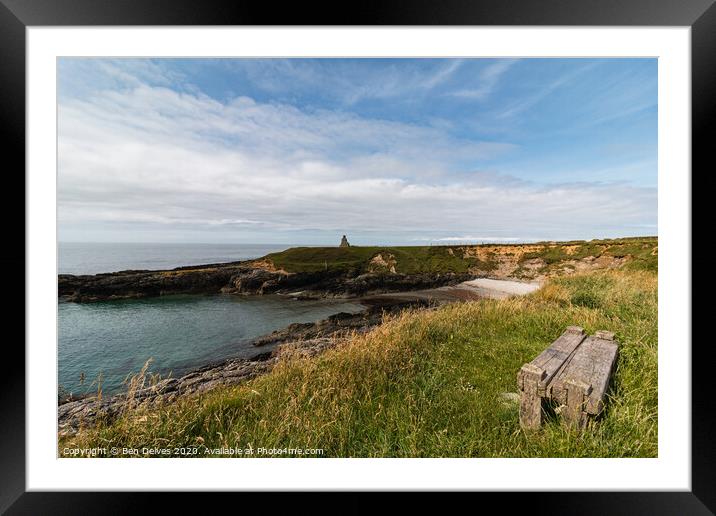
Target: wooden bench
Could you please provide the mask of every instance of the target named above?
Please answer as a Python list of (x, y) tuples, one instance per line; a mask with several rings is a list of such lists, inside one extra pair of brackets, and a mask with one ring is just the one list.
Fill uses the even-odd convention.
[(520, 413), (520, 425), (526, 429), (535, 429), (540, 427), (543, 419), (543, 402), (552, 401), (557, 403), (563, 419), (568, 425), (581, 429), (585, 427), (588, 417), (599, 414), (604, 409), (604, 402), (609, 383), (618, 355), (618, 346), (613, 333), (605, 331), (598, 331), (592, 336), (587, 336), (581, 327), (571, 326), (545, 350), (531, 362), (523, 365), (518, 375), (518, 386), (521, 394)]

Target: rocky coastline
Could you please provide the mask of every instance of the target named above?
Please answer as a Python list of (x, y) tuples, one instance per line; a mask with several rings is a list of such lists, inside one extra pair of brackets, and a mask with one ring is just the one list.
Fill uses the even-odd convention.
[(289, 273), (249, 261), (184, 267), (161, 271), (138, 271), (132, 270), (92, 275), (79, 276), (63, 274), (58, 275), (58, 297), (69, 302), (88, 302), (121, 299), (142, 298), (176, 294), (227, 294), (250, 295), (279, 294), (299, 298), (352, 298), (374, 294), (435, 288), (457, 284), (476, 277), (472, 274), (447, 272), (408, 274), (327, 269), (326, 271)]
[(379, 302), (369, 300), (366, 310), (355, 314), (340, 313), (315, 323), (296, 323), (256, 339), (251, 343), (258, 348), (269, 347), (273, 349), (261, 352), (249, 358), (230, 359), (198, 368), (178, 378), (158, 379), (148, 385), (142, 380), (140, 388), (128, 388), (127, 392), (109, 396), (93, 396), (60, 403), (58, 409), (58, 432), (60, 436), (71, 436), (77, 433), (81, 427), (93, 425), (99, 418), (105, 421), (118, 417), (125, 411), (142, 404), (159, 404), (173, 401), (182, 396), (201, 393), (219, 386), (235, 385), (269, 372), (279, 361), (298, 356), (310, 357), (336, 346), (354, 334), (365, 333), (381, 323), (386, 315), (395, 314), (407, 309), (427, 309), (433, 304), (426, 301), (405, 301), (386, 300)]

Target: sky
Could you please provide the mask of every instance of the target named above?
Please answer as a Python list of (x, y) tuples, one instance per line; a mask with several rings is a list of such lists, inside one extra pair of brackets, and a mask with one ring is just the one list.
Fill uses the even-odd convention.
[(125, 59), (63, 58), (58, 60), (58, 238), (67, 242), (181, 242), (337, 245), (343, 233), (357, 245), (413, 245), (606, 238), (657, 234), (657, 59)]

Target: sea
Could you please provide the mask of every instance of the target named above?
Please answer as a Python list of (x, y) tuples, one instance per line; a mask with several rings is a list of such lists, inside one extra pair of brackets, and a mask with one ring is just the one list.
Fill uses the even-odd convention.
[(142, 243), (90, 243), (60, 242), (58, 248), (58, 273), (79, 275), (84, 274), (93, 274), (126, 270), (162, 270), (183, 266), (230, 262), (257, 258), (273, 252), (279, 252), (298, 245), (234, 244), (163, 243), (152, 244)]
[[(356, 313), (364, 308), (360, 303), (338, 300), (295, 300), (276, 295), (243, 297), (227, 294), (211, 295), (176, 295), (154, 298), (77, 303), (60, 301), (58, 306), (58, 384), (62, 392), (81, 395), (101, 390), (105, 395), (121, 392), (129, 375), (138, 373), (149, 359), (149, 373), (177, 377), (195, 368), (229, 358), (247, 358), (272, 348), (252, 346), (250, 340), (297, 322), (314, 322), (340, 312)], [(59, 243), (58, 273), (91, 274), (124, 270), (164, 269), (182, 266), (227, 262), (257, 258), (292, 246), (230, 244), (155, 244)]]

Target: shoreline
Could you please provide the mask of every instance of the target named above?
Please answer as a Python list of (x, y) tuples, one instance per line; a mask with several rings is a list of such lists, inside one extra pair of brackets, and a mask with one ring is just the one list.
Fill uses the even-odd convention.
[[(395, 315), (405, 310), (428, 310), (445, 303), (460, 302), (489, 298), (485, 293), (486, 289), (468, 283), (417, 291), (390, 293), (362, 297), (353, 299), (364, 305), (365, 309), (354, 314), (342, 312), (313, 323), (294, 323), (265, 335), (252, 339), (251, 345), (257, 348), (257, 353), (247, 358), (230, 358), (197, 366), (178, 378), (171, 377), (160, 379), (152, 385), (145, 386), (142, 376), (140, 387), (105, 397), (90, 396), (58, 404), (58, 431), (60, 436), (74, 435), (84, 424), (91, 424), (99, 418), (103, 419), (116, 417), (129, 407), (141, 403), (159, 403), (170, 402), (181, 396), (205, 392), (215, 387), (235, 385), (268, 372), (281, 360), (294, 356), (313, 357), (335, 346), (356, 334), (366, 333), (381, 324), (385, 315)], [(521, 282), (494, 280), (506, 286), (527, 285)], [(501, 296), (499, 290), (493, 290), (495, 296)], [(263, 347), (272, 348), (262, 352)]]
[(355, 299), (373, 294), (419, 290), (424, 290), (456, 284), (476, 278), (477, 274), (450, 272), (429, 272), (406, 274), (335, 269), (320, 271), (288, 273), (259, 261), (249, 261), (224, 264), (213, 264), (159, 271), (127, 271), (81, 276), (58, 274), (58, 298), (65, 301), (82, 303), (109, 300), (146, 298), (177, 294), (216, 294), (255, 295), (276, 294), (290, 297), (314, 299), (319, 298)]
[(479, 278), (452, 285), (421, 290), (378, 294), (364, 298), (364, 300), (374, 300), (386, 299), (408, 301), (412, 300), (417, 301), (424, 300), (438, 302), (467, 301), (485, 299), (501, 299), (515, 295), (525, 295), (540, 289), (543, 282), (534, 282), (520, 281), (512, 278), (508, 279)]

